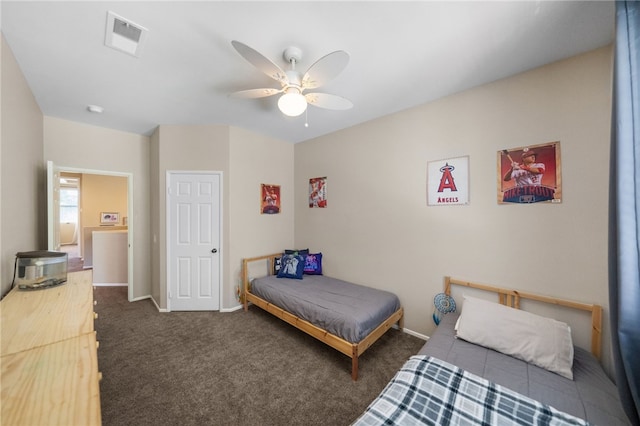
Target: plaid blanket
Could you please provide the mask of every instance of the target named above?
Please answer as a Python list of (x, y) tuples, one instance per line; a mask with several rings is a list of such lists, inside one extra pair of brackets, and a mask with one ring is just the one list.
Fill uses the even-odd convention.
[(412, 356), (379, 395), (353, 425), (361, 426), (378, 425), (525, 425), (589, 425), (586, 421), (562, 412), (440, 360), (432, 357), (424, 356)]

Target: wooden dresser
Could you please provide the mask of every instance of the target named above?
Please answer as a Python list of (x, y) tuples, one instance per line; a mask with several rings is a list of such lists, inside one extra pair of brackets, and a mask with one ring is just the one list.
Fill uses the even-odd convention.
[(92, 270), (69, 273), (67, 282), (59, 286), (41, 290), (25, 291), (14, 288), (0, 303), (0, 425), (101, 425), (99, 385), (100, 375), (98, 370), (96, 334), (94, 330), (94, 319), (98, 317), (94, 312)]

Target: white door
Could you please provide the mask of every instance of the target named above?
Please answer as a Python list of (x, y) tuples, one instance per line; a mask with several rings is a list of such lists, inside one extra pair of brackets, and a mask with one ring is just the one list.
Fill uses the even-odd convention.
[(47, 217), (48, 241), (48, 250), (53, 251), (58, 251), (60, 248), (60, 222), (59, 218), (60, 210), (60, 202), (59, 198), (60, 192), (60, 169), (52, 162), (47, 160), (47, 209), (48, 213)]
[(221, 210), (220, 189), (221, 173), (168, 172), (168, 190), (167, 201), (168, 205), (167, 226), (168, 243), (167, 268), (168, 309), (174, 311), (211, 311), (220, 309), (220, 283), (221, 279), (220, 228)]

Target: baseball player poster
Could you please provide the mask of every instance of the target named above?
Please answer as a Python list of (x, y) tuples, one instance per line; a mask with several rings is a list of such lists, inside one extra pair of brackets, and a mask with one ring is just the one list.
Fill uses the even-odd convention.
[(317, 177), (309, 179), (309, 208), (327, 208), (327, 177)]
[(454, 158), (428, 162), (427, 169), (427, 205), (465, 205), (469, 204), (469, 156)]
[(281, 205), (280, 198), (280, 185), (265, 184), (261, 184), (261, 188), (260, 209), (261, 214), (279, 214)]
[(543, 202), (552, 203), (560, 203), (562, 198), (560, 148), (560, 141), (537, 145), (499, 150), (497, 154), (498, 172), (498, 190), (497, 199), (499, 204), (527, 204)]

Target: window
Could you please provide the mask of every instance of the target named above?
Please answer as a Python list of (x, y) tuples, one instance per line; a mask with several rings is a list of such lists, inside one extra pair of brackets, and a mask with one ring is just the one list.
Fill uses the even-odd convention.
[(78, 180), (76, 179), (62, 178), (60, 188), (60, 223), (78, 223)]

